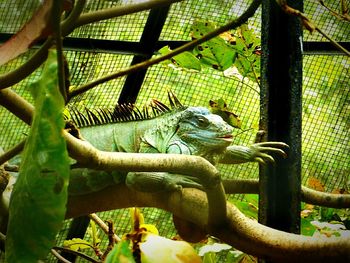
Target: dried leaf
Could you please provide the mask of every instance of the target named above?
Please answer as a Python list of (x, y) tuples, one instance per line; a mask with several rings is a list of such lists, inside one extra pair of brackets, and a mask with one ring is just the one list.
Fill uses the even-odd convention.
[(22, 28), (19, 32), (13, 36), (6, 42), (0, 46), (0, 66), (15, 58), (21, 54), (25, 52), (38, 40), (50, 34), (51, 29), (50, 18), (51, 11), (53, 4), (53, 0), (45, 0), (41, 7), (34, 13), (32, 17)]

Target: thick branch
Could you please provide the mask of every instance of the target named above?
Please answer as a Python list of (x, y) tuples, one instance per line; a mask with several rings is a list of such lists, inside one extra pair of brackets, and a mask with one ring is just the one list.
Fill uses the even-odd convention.
[(350, 240), (347, 238), (316, 238), (301, 236), (284, 232), (269, 228), (245, 217), (235, 206), (228, 204), (227, 207), (228, 214), (225, 220), (226, 224), (213, 231), (207, 228), (206, 222), (208, 209), (206, 199), (204, 193), (198, 190), (192, 189), (183, 190), (182, 193), (177, 192), (157, 194), (150, 194), (133, 191), (121, 184), (107, 188), (97, 193), (81, 196), (70, 197), (68, 204), (67, 218), (79, 216), (94, 212), (111, 210), (136, 206), (147, 207), (157, 207), (168, 211), (179, 217), (194, 223), (209, 233), (234, 246), (234, 247), (247, 253), (278, 262), (344, 262), (350, 259)]
[[(193, 156), (170, 154), (152, 154), (130, 153), (109, 152), (99, 151), (87, 142), (77, 139), (68, 133), (64, 131), (63, 136), (65, 137), (70, 155), (82, 165), (96, 169), (107, 170), (130, 171), (153, 171), (178, 173), (188, 175), (197, 176), (200, 180), (207, 194), (209, 207), (209, 211), (208, 224), (214, 227), (222, 223), (222, 219), (226, 218), (226, 200), (223, 186), (221, 182), (219, 174), (215, 167), (211, 165), (208, 161), (203, 158), (197, 156)], [(34, 110), (33, 106), (24, 99), (9, 89), (0, 90), (0, 104), (2, 104), (9, 110), (28, 124), (30, 125)]]

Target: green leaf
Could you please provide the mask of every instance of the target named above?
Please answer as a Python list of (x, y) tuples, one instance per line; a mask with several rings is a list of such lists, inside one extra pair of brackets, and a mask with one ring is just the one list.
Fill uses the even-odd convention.
[(241, 201), (237, 200), (233, 200), (234, 204), (236, 205), (238, 209), (248, 217), (255, 219), (258, 219), (258, 195), (252, 194), (247, 194), (243, 197), (245, 198)]
[[(167, 63), (173, 63), (183, 68), (190, 69), (192, 69), (200, 71), (201, 69), (201, 64), (197, 58), (190, 52), (188, 51), (186, 51), (182, 53), (173, 57), (171, 60), (167, 60)], [(168, 47), (170, 46), (165, 46), (158, 51), (162, 56), (171, 52), (171, 49)]]
[(50, 51), (49, 56), (40, 79), (32, 84), (30, 88), (35, 100), (35, 112), (31, 129), (28, 136), (23, 155), (18, 179), (13, 190), (10, 205), (9, 222), (6, 243), (6, 262), (36, 262), (40, 259), (45, 259), (54, 243), (56, 235), (61, 228), (66, 211), (67, 189), (69, 174), (69, 161), (66, 149), (66, 144), (62, 134), (64, 123), (62, 114), (64, 102), (58, 88), (56, 55), (56, 51)]
[(70, 248), (68, 249), (74, 250), (76, 251), (85, 249), (89, 248), (93, 248), (93, 245), (89, 243), (89, 242), (79, 238), (74, 238), (70, 240), (65, 240), (63, 244), (65, 248)]
[(111, 251), (108, 255), (105, 261), (105, 263), (134, 263), (135, 261), (133, 257), (132, 252), (129, 246), (129, 242), (128, 240), (124, 240), (120, 242), (111, 250)]
[(310, 219), (305, 218), (301, 218), (301, 234), (304, 235), (308, 236), (312, 236), (316, 230), (316, 228), (315, 226), (311, 224)]

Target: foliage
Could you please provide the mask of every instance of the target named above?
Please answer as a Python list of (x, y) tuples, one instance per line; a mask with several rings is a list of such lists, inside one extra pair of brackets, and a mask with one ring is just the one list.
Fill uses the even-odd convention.
[[(224, 73), (226, 77), (234, 76), (243, 79), (246, 77), (255, 82), (259, 82), (260, 76), (260, 39), (253, 30), (248, 27), (248, 25), (241, 25), (234, 33), (226, 32), (209, 40), (202, 44), (197, 46), (190, 52), (188, 51), (174, 57), (166, 62), (164, 63), (174, 64), (178, 67), (186, 69), (201, 71), (203, 67), (210, 67), (216, 70), (225, 72)], [(194, 40), (216, 29), (215, 23), (208, 21), (204, 21), (198, 20), (193, 23), (191, 35)], [(171, 51), (169, 47), (165, 46), (157, 52), (162, 55), (168, 54)]]
[(56, 52), (51, 51), (40, 80), (32, 84), (31, 91), (35, 100), (35, 114), (22, 158), (22, 162), (18, 179), (13, 191), (10, 206), (10, 215), (6, 243), (6, 262), (36, 262), (40, 259), (44, 259), (54, 243), (56, 235), (60, 229), (66, 212), (67, 190), (69, 171), (69, 161), (65, 141), (61, 134), (64, 124), (62, 113), (64, 105), (63, 100), (58, 90)]

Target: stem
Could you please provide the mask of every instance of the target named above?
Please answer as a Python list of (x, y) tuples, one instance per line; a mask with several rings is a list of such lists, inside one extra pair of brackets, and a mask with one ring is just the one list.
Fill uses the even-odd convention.
[[(35, 53), (32, 57), (19, 67), (12, 71), (4, 74), (0, 76), (0, 90), (11, 86), (19, 82), (28, 76), (42, 64), (47, 58), (48, 53), (48, 49), (52, 46), (53, 42), (53, 38), (49, 37), (39, 49)], [(68, 34), (72, 23), (75, 21), (82, 10), (86, 0), (78, 1), (70, 15), (62, 24), (63, 29), (62, 30), (62, 34), (64, 35)]]
[[(94, 213), (93, 213), (88, 216), (102, 229), (104, 233), (108, 235), (109, 233), (109, 229), (107, 225), (103, 222), (99, 216), (98, 218), (98, 215)], [(115, 234), (113, 236), (114, 242), (116, 242), (116, 243), (122, 240)]]
[(101, 262), (96, 260), (93, 258), (85, 254), (78, 251), (73, 250), (66, 248), (62, 247), (58, 247), (57, 246), (53, 247), (54, 250), (58, 250), (70, 253), (76, 255), (85, 259), (89, 261), (90, 262), (97, 263), (101, 263)]
[(60, 21), (62, 10), (62, 5), (61, 1), (54, 1), (53, 7), (52, 10), (52, 20), (51, 18), (53, 29), (53, 37), (55, 41), (56, 48), (57, 54), (57, 60), (58, 68), (57, 72), (58, 78), (58, 84), (60, 92), (65, 102), (67, 101), (67, 93), (65, 85), (65, 73), (64, 68), (62, 40), (62, 35)]

